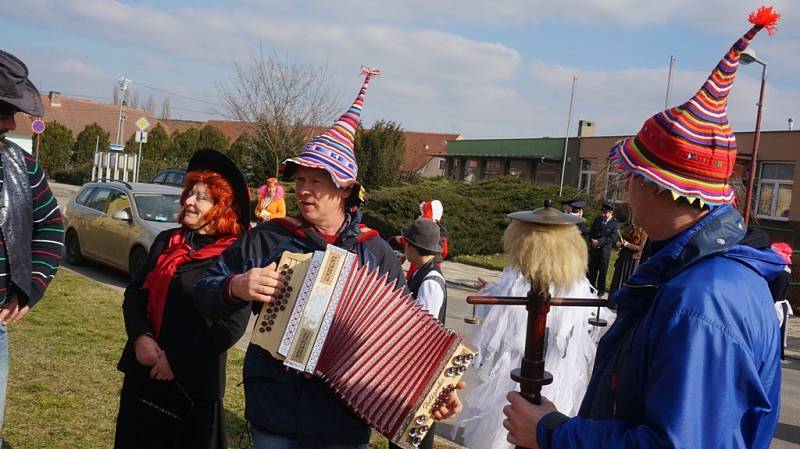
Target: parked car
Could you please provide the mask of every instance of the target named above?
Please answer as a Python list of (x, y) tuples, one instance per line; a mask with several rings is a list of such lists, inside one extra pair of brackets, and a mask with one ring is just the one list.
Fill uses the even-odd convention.
[(150, 183), (159, 184), (170, 185), (183, 188), (186, 173), (186, 169), (167, 169), (160, 172), (149, 181)]
[(91, 182), (84, 185), (63, 209), (67, 262), (76, 265), (88, 259), (126, 272), (133, 276), (144, 264), (151, 245), (157, 235), (163, 230), (178, 227), (178, 216), (180, 212), (180, 196), (182, 189), (172, 186), (144, 183), (130, 183), (119, 181)]

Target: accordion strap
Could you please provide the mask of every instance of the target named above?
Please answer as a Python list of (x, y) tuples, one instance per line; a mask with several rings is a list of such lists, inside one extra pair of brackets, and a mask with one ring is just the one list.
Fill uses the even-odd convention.
[[(273, 219), (272, 221), (282, 226), (295, 236), (299, 238), (311, 240), (321, 250), (325, 249), (327, 242), (315, 231), (304, 222), (294, 217), (285, 217)], [(378, 231), (370, 228), (363, 224), (359, 224), (359, 232), (355, 237), (355, 242), (343, 242), (343, 247), (352, 246), (370, 239), (381, 236)]]

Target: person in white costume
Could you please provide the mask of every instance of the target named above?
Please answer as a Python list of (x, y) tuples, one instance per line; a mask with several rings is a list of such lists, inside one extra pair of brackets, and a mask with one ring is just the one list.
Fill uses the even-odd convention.
[[(458, 418), (454, 432), (463, 427), (463, 445), (471, 449), (499, 449), (514, 448), (506, 440), (507, 431), (502, 426), (503, 419), (502, 406), (508, 391), (518, 389), (518, 384), (510, 378), (511, 370), (520, 366), (525, 344), (527, 317), (526, 307), (521, 306), (479, 306), (475, 314), (482, 319), (482, 325), (468, 325), (464, 338), (479, 349), (479, 355), (465, 379), (468, 385), (475, 385), (464, 397), (464, 409)], [(541, 394), (555, 403), (558, 409), (577, 413), (589, 381), (598, 340), (607, 327), (598, 327), (587, 324), (597, 309), (582, 307), (551, 307), (547, 323), (548, 327), (545, 361), (545, 369), (553, 375), (554, 383), (543, 387)], [(515, 265), (504, 268), (501, 279), (495, 284), (479, 281), (475, 284), (481, 289), (479, 295), (525, 297), (530, 289), (530, 283)], [(584, 275), (566, 287), (558, 288), (551, 282), (549, 292), (554, 297), (577, 298), (593, 298), (598, 295)], [(603, 319), (613, 321), (613, 314), (604, 307)], [(508, 231), (503, 239), (508, 253)], [(586, 251), (584, 243), (582, 260), (585, 265)]]

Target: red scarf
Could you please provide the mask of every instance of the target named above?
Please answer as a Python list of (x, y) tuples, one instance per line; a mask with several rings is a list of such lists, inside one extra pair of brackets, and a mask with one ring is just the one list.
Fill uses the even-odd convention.
[(141, 288), (148, 289), (147, 317), (150, 321), (156, 340), (158, 338), (163, 319), (168, 290), (174, 275), (178, 267), (190, 261), (208, 259), (216, 257), (238, 239), (234, 236), (223, 237), (212, 243), (194, 251), (186, 241), (186, 228), (179, 228), (171, 237), (167, 246), (158, 258), (156, 265), (147, 276)]

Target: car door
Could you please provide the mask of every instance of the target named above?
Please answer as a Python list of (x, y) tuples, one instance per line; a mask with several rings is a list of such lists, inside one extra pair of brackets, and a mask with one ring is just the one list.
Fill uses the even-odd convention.
[(100, 228), (108, 200), (111, 193), (111, 189), (107, 187), (97, 187), (86, 202), (85, 208), (81, 214), (81, 226), (76, 226), (81, 247), (81, 252), (88, 257), (95, 259), (99, 258), (98, 254), (101, 245), (97, 237), (97, 232)]
[(111, 188), (104, 214), (99, 221), (99, 227), (96, 232), (96, 238), (98, 245), (98, 257), (107, 263), (121, 269), (126, 269), (128, 262), (128, 247), (129, 237), (133, 224), (131, 220), (121, 220), (113, 218), (113, 214), (120, 211), (128, 211), (128, 217), (132, 216), (130, 201), (126, 192), (115, 188)]

